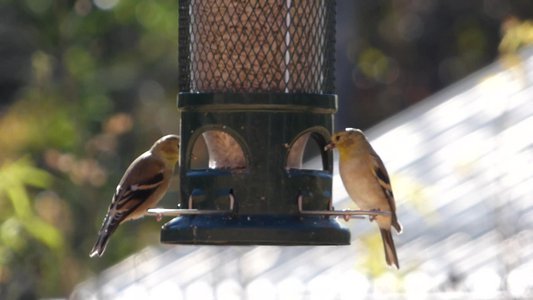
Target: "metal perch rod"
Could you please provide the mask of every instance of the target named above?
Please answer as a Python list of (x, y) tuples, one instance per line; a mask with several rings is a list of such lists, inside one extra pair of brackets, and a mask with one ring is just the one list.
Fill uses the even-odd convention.
[[(196, 209), (192, 208), (192, 197), (189, 198), (189, 209), (174, 209), (156, 208), (148, 209), (146, 215), (160, 218), (164, 216), (175, 217), (185, 215), (201, 215), (224, 214), (234, 213), (235, 199), (233, 195), (229, 193), (230, 206), (228, 210), (210, 210)], [(342, 217), (346, 220), (356, 218), (360, 219), (366, 216), (376, 216), (380, 215), (389, 216), (392, 214), (388, 211), (360, 210), (303, 210), (303, 196), (298, 196), (298, 212), (302, 215), (336, 216)]]
[(335, 209), (327, 210), (303, 210), (303, 197), (300, 195), (298, 198), (298, 209), (300, 214), (305, 215), (310, 215), (333, 216), (342, 216), (347, 222), (349, 219), (356, 218), (360, 219), (364, 216), (375, 216), (382, 215), (389, 216), (392, 214), (388, 211), (366, 210), (333, 210)]
[(175, 217), (185, 215), (199, 215), (222, 214), (234, 213), (234, 208), (235, 200), (234, 196), (230, 193), (229, 196), (230, 206), (228, 210), (210, 210), (196, 209), (192, 208), (193, 200), (192, 202), (192, 197), (193, 196), (189, 197), (188, 209), (173, 209), (157, 208), (147, 209), (146, 215), (155, 217), (160, 218), (164, 216)]

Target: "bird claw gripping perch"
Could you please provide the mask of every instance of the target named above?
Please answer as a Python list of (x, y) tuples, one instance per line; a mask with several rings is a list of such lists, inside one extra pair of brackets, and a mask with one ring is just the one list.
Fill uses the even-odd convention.
[[(369, 222), (371, 222), (375, 220), (377, 216), (377, 214), (372, 214), (374, 215), (369, 215)], [(379, 209), (372, 209), (369, 211), (376, 213), (378, 213), (382, 211)]]
[(157, 213), (155, 214), (156, 220), (157, 222), (161, 222), (162, 218), (163, 218), (163, 214), (161, 213)]

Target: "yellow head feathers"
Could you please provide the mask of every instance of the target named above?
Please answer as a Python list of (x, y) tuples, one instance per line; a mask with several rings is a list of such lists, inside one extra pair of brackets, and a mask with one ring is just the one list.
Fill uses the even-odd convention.
[(338, 149), (341, 156), (350, 150), (350, 151), (362, 148), (364, 146), (369, 144), (365, 136), (361, 130), (352, 128), (346, 128), (346, 130), (335, 133), (331, 138), (331, 142), (325, 147), (326, 151), (331, 149), (336, 148)]
[(151, 148), (150, 151), (158, 155), (167, 160), (173, 164), (179, 160), (179, 146), (180, 140), (179, 136), (175, 135), (166, 135), (155, 142)]

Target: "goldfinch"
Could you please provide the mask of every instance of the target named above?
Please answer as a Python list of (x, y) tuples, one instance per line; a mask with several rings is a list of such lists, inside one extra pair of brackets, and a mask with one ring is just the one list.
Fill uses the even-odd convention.
[(121, 179), (117, 187), (110, 206), (99, 233), (97, 240), (90, 253), (90, 257), (101, 256), (104, 252), (110, 236), (122, 222), (143, 217), (147, 210), (157, 204), (167, 191), (173, 174), (175, 165), (179, 159), (179, 137), (175, 135), (166, 135), (155, 142), (150, 149), (141, 155), (132, 162)]
[(376, 211), (389, 212), (391, 215), (376, 215), (371, 217), (370, 220), (375, 220), (379, 227), (384, 246), (386, 262), (390, 266), (395, 265), (399, 270), (399, 263), (394, 243), (391, 232), (391, 225), (398, 233), (402, 233), (402, 225), (397, 221), (395, 202), (388, 173), (381, 159), (374, 150), (361, 130), (357, 129), (347, 128), (346, 131), (336, 133), (332, 136), (331, 141), (325, 148), (326, 150), (337, 148), (339, 153), (339, 170), (342, 181), (349, 195), (360, 209)]

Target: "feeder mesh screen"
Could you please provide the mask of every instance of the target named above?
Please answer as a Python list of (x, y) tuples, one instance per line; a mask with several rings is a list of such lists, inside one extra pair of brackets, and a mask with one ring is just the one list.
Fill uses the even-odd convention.
[(179, 44), (180, 92), (265, 93), (334, 93), (335, 0), (179, 0)]

